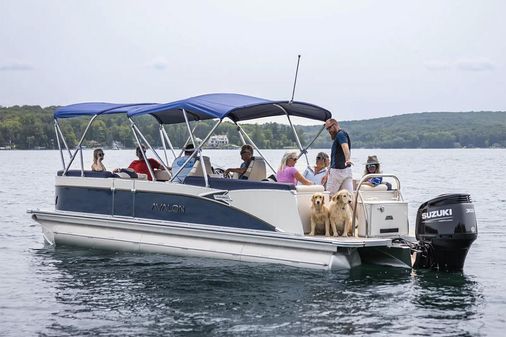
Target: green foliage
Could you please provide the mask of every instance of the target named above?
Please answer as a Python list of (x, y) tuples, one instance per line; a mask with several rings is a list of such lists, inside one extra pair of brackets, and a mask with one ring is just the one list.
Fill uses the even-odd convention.
[[(449, 148), (472, 147), (506, 147), (506, 112), (464, 112), (458, 113), (444, 112), (420, 113), (358, 121), (346, 121), (339, 124), (349, 133), (352, 140), (352, 147), (357, 148)], [(317, 140), (313, 147), (328, 148), (331, 144), (327, 134), (323, 133)], [(307, 135), (315, 136), (320, 126), (298, 126), (305, 130)]]
[[(444, 148), (467, 147), (506, 147), (506, 112), (475, 112), (455, 113), (441, 112), (439, 113), (420, 113), (358, 121), (345, 121), (340, 123), (342, 128), (349, 132), (353, 148)], [(10, 146), (20, 149), (47, 148), (57, 148), (57, 142), (54, 131), (53, 111), (57, 107), (23, 106), (0, 107), (0, 146)], [(109, 147), (115, 139), (127, 147), (134, 147), (135, 141), (128, 120), (123, 115), (109, 115), (97, 118), (84, 141), (84, 145), (91, 147), (98, 146)], [(295, 136), (288, 125), (273, 123), (240, 125), (260, 148), (295, 148), (297, 144)], [(83, 117), (59, 120), (61, 129), (69, 146), (74, 147), (78, 142), (90, 119)], [(153, 146), (161, 146), (158, 123), (150, 115), (136, 119), (136, 124)], [(184, 144), (189, 134), (185, 124), (164, 126), (174, 146), (179, 147)], [(215, 129), (215, 134), (227, 135), (231, 144), (241, 145), (241, 141), (235, 125), (230, 122), (224, 122)], [(323, 126), (321, 124), (312, 126), (295, 126), (301, 141), (305, 146)], [(199, 122), (195, 132), (197, 138), (203, 139), (215, 125), (216, 121)], [(313, 145), (312, 148), (328, 148), (332, 144), (327, 132), (323, 131)]]

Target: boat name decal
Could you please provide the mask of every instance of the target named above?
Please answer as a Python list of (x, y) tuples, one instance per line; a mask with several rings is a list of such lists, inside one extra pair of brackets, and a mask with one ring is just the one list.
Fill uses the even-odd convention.
[(215, 200), (223, 202), (227, 204), (229, 204), (233, 201), (232, 200), (228, 194), (229, 193), (225, 193), (223, 194), (214, 194), (213, 197)]
[(152, 210), (155, 211), (170, 213), (181, 213), (181, 214), (185, 213), (185, 206), (177, 204), (173, 204), (159, 203), (154, 202), (152, 205)]
[(422, 219), (424, 220), (441, 217), (445, 217), (452, 216), (452, 209), (441, 209), (439, 210), (422, 213)]

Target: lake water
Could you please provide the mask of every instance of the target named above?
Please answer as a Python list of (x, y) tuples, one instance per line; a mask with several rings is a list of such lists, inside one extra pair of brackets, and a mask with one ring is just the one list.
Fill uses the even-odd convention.
[[(40, 228), (26, 213), (26, 209), (53, 209), (54, 172), (61, 167), (58, 151), (1, 151), (0, 211), (0, 336), (333, 336), (337, 335), (406, 336), (503, 336), (506, 328), (506, 234), (506, 188), (504, 173), (506, 166), (506, 149), (399, 150), (357, 150), (352, 153), (355, 177), (360, 177), (367, 155), (378, 154), (385, 172), (395, 173), (400, 178), (404, 197), (410, 202), (409, 217), (413, 227), (417, 208), (424, 201), (442, 193), (469, 192), (475, 205), (479, 234), (469, 253), (463, 273), (445, 273), (367, 266), (340, 272), (318, 271), (271, 265), (157, 255), (96, 251), (82, 249), (45, 247)], [(215, 166), (237, 166), (240, 160), (237, 150), (210, 151), (211, 160)], [(105, 164), (108, 169), (127, 166), (134, 154), (132, 150), (106, 152)], [(266, 150), (264, 154), (277, 166), (283, 150)], [(312, 164), (318, 151), (313, 149), (308, 156)], [(91, 150), (85, 153), (86, 166), (90, 166)], [(301, 169), (306, 165), (301, 159), (298, 164)]]

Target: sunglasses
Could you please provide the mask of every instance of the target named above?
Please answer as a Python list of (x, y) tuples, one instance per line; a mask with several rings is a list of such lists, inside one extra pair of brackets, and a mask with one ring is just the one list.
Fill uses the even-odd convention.
[(289, 158), (295, 161), (297, 161), (299, 159), (297, 158)]
[(334, 124), (328, 127), (326, 127), (327, 132), (328, 131), (334, 127), (336, 125)]
[(322, 160), (326, 158), (319, 156), (318, 156), (317, 155), (316, 160)]
[(98, 153), (98, 156), (103, 157), (104, 155), (104, 153)]
[(366, 167), (368, 169), (372, 168), (376, 168), (377, 167), (376, 164), (367, 164)]

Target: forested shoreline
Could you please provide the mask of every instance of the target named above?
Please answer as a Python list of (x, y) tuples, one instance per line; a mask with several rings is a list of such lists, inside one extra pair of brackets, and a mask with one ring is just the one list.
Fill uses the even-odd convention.
[[(506, 112), (480, 111), (482, 112), (445, 112), (415, 113), (396, 116), (354, 121), (341, 121), (341, 127), (347, 130), (351, 137), (353, 148), (485, 148), (493, 147), (506, 148)], [(0, 107), (0, 147), (16, 149), (51, 149), (57, 147), (53, 119), (53, 112), (56, 107), (25, 106)], [(119, 142), (128, 148), (134, 147), (134, 140), (127, 119), (123, 116), (101, 116), (97, 119), (84, 142), (89, 147), (101, 146), (106, 148), (112, 146), (113, 141)], [(277, 123), (254, 124), (242, 123), (243, 127), (260, 148), (271, 149), (296, 147), (296, 140), (289, 126)], [(62, 119), (60, 124), (70, 147), (76, 144), (89, 119), (85, 118)], [(158, 123), (148, 115), (137, 120), (140, 128), (151, 143), (160, 147)], [(186, 126), (181, 124), (165, 126), (175, 146), (182, 145), (187, 136)], [(241, 145), (235, 125), (229, 122), (224, 122), (216, 129), (215, 134), (227, 135), (231, 144)], [(296, 126), (302, 143), (307, 144), (321, 128), (321, 124), (312, 126)], [(204, 138), (214, 125), (213, 121), (200, 122), (196, 132), (197, 137)], [(323, 132), (311, 147), (318, 148), (330, 147), (331, 142), (327, 133)]]

